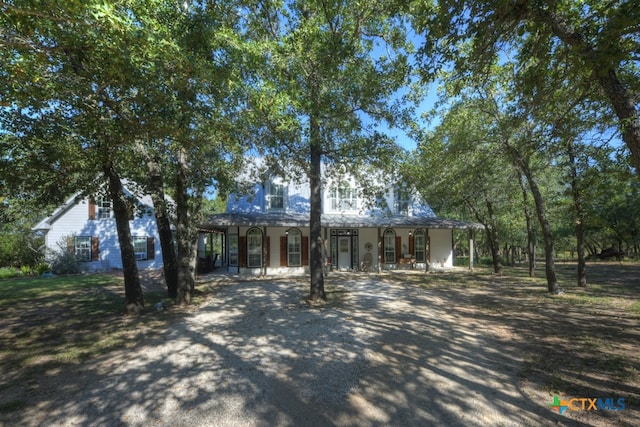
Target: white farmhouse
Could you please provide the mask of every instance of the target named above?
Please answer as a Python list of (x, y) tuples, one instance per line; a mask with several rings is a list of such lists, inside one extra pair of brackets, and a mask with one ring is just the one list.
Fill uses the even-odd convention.
[[(444, 269), (453, 267), (453, 252), (452, 233), (454, 229), (473, 229), (476, 225), (437, 217), (428, 205), (422, 201), (407, 187), (393, 185), (386, 188), (384, 197), (374, 200), (363, 195), (364, 189), (352, 178), (325, 179), (322, 200), (322, 233), (324, 249), (324, 264), (328, 270), (371, 271), (402, 269)], [(207, 237), (200, 239), (200, 254), (218, 252), (217, 262), (233, 273), (261, 275), (266, 274), (300, 274), (308, 272), (309, 258), (310, 189), (308, 183), (300, 184), (287, 181), (277, 176), (266, 173), (247, 195), (231, 195), (225, 213), (211, 216), (207, 224), (202, 224), (202, 230), (209, 230), (224, 234), (224, 239), (217, 239), (220, 244), (215, 248), (207, 246), (214, 240)]]
[[(103, 197), (81, 197), (80, 194), (75, 194), (49, 216), (38, 223), (33, 230), (44, 234), (47, 256), (60, 251), (73, 251), (85, 271), (106, 271), (113, 268), (122, 269), (122, 261), (111, 200)], [(135, 196), (125, 188), (126, 195), (135, 199), (135, 208), (131, 211), (130, 225), (137, 263), (139, 269), (156, 269), (162, 267), (162, 254), (159, 239), (152, 202), (150, 196)]]
[[(322, 213), (323, 263), (329, 271), (374, 271), (404, 269), (445, 269), (453, 267), (453, 252), (452, 233), (454, 229), (474, 229), (479, 225), (439, 217), (406, 185), (388, 185), (378, 199), (365, 196), (365, 188), (352, 179), (343, 177), (339, 179), (325, 177), (322, 198)], [(283, 275), (308, 273), (310, 250), (309, 240), (310, 190), (308, 183), (298, 183), (267, 173), (246, 194), (230, 196), (225, 213), (213, 215), (200, 228), (198, 271), (204, 272), (220, 266), (232, 273), (260, 275), (269, 274)], [(32, 229), (44, 234), (46, 250), (49, 254), (63, 250), (73, 251), (82, 264), (85, 271), (103, 271), (123, 268), (111, 200), (101, 197), (82, 197), (77, 193)], [(129, 183), (124, 185), (127, 195), (135, 200), (136, 208), (132, 210), (130, 225), (138, 269), (162, 269), (162, 254), (152, 202), (149, 196), (127, 190)], [(380, 178), (378, 183), (394, 182)]]

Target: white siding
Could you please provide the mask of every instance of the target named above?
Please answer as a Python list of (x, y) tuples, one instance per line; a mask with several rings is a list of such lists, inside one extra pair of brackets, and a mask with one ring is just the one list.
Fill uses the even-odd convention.
[[(78, 203), (68, 206), (66, 210), (50, 222), (50, 228), (45, 237), (46, 246), (49, 253), (61, 251), (67, 244), (67, 236), (80, 236), (99, 237), (99, 261), (81, 263), (86, 271), (97, 271), (106, 268), (122, 269), (122, 263), (117, 235), (115, 219), (101, 219), (89, 220), (89, 200), (83, 200)], [(162, 253), (154, 214), (149, 214), (140, 218), (136, 217), (130, 224), (132, 236), (138, 236), (153, 237), (155, 241), (154, 248), (154, 259), (138, 261), (138, 269), (154, 269), (162, 267)]]
[(434, 268), (449, 268), (453, 266), (452, 247), (452, 230), (448, 229), (431, 229), (429, 230), (431, 257), (431, 263)]

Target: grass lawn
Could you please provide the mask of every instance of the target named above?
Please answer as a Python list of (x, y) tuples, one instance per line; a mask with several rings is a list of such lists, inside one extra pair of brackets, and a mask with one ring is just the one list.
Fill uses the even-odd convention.
[[(123, 278), (110, 275), (94, 274), (45, 278), (21, 278), (0, 280), (0, 311), (2, 315), (0, 322), (0, 363), (2, 375), (0, 379), (0, 393), (13, 384), (24, 384), (27, 390), (30, 380), (49, 371), (77, 364), (89, 358), (103, 354), (112, 349), (134, 346), (144, 336), (164, 330), (170, 323), (171, 314), (164, 312), (153, 312), (153, 305), (165, 297), (166, 291), (157, 288), (144, 293), (146, 313), (135, 317), (125, 315)], [(21, 406), (20, 398), (7, 401), (0, 399), (0, 413), (17, 409)]]

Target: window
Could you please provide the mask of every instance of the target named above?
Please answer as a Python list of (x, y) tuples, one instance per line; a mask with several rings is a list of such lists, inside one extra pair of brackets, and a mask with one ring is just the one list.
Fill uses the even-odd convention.
[(133, 243), (135, 255), (135, 260), (148, 260), (147, 249), (147, 237), (141, 236), (133, 236)]
[(112, 217), (112, 203), (109, 199), (104, 197), (100, 197), (97, 202), (97, 219), (106, 219)]
[(408, 215), (411, 196), (409, 190), (405, 188), (401, 187), (394, 187), (394, 213), (402, 215)]
[(229, 265), (234, 266), (238, 266), (238, 236), (236, 235), (229, 235)]
[(91, 243), (91, 237), (87, 236), (79, 236), (74, 238), (74, 252), (77, 259), (82, 262), (88, 262), (92, 260)]
[(272, 180), (266, 182), (264, 189), (265, 193), (265, 209), (270, 210), (282, 210), (286, 209), (287, 195), (287, 187), (282, 183), (278, 180)]
[(285, 207), (285, 185), (281, 184), (270, 182), (267, 188), (268, 193), (267, 204), (267, 208), (270, 210), (283, 210)]
[(330, 196), (331, 210), (355, 210), (358, 208), (357, 203), (357, 192), (355, 188), (348, 187), (344, 187), (334, 188), (331, 191)]
[(424, 230), (419, 229), (414, 232), (414, 242), (415, 252), (414, 257), (415, 255), (416, 262), (425, 262), (425, 247), (426, 243)]
[(255, 268), (262, 267), (262, 231), (257, 228), (251, 228), (247, 233), (247, 267), (251, 268)]
[(287, 260), (289, 266), (300, 266), (302, 263), (302, 235), (299, 229), (289, 229), (287, 237), (287, 246), (288, 262)]
[(395, 232), (391, 229), (386, 229), (383, 236), (384, 244), (384, 263), (396, 263), (395, 238)]

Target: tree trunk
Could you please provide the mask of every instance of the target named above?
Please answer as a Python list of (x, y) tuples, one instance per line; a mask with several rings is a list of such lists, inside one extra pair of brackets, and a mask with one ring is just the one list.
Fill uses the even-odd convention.
[(555, 244), (552, 232), (551, 227), (546, 216), (546, 211), (543, 198), (539, 188), (531, 175), (530, 178), (530, 185), (536, 206), (536, 211), (543, 235), (545, 250), (545, 270), (547, 281), (548, 290), (550, 293), (554, 293), (558, 291), (558, 284), (555, 269)]
[(321, 213), (322, 200), (321, 195), (321, 161), (322, 155), (320, 133), (320, 129), (315, 117), (311, 117), (310, 122), (310, 171), (309, 175), (310, 187), (310, 286), (310, 301), (326, 300), (326, 296), (324, 286), (324, 278), (322, 266), (322, 256)]
[(632, 164), (636, 167), (636, 172), (640, 174), (640, 122), (638, 118), (638, 112), (635, 107), (636, 103), (634, 98), (619, 80), (614, 70), (610, 69), (607, 73), (602, 73), (597, 67), (593, 70), (598, 76), (598, 81), (609, 99), (612, 106), (620, 122), (621, 132), (622, 139), (630, 150)]
[(144, 300), (135, 257), (135, 252), (133, 244), (129, 221), (130, 215), (129, 203), (127, 201), (124, 194), (122, 183), (119, 176), (111, 163), (103, 165), (103, 172), (108, 181), (108, 191), (113, 204), (113, 209), (122, 261), (125, 291), (125, 300), (127, 311), (131, 314), (137, 314), (144, 308)]
[(149, 176), (148, 187), (151, 198), (153, 202), (155, 215), (162, 251), (164, 277), (167, 285), (168, 297), (175, 299), (177, 296), (177, 285), (178, 281), (176, 252), (174, 243), (166, 197), (165, 197), (161, 167), (159, 162), (149, 156), (143, 146), (138, 147), (145, 159)]
[(505, 258), (504, 257), (505, 263), (506, 265), (510, 265), (511, 261), (510, 258), (509, 247), (507, 242), (505, 242), (504, 245), (502, 252), (503, 253)]
[(577, 268), (577, 283), (578, 287), (587, 287), (585, 251), (585, 236), (584, 223), (585, 213), (583, 208), (581, 191), (578, 182), (578, 173), (576, 163), (574, 146), (572, 142), (568, 140), (567, 150), (569, 158), (570, 177), (570, 181), (576, 217), (575, 229), (577, 244), (576, 250), (578, 259)]
[(524, 211), (527, 233), (527, 243), (528, 261), (529, 277), (534, 277), (536, 265), (535, 256), (535, 231), (533, 227), (532, 215), (529, 206), (526, 186), (523, 181), (521, 175), (518, 180), (522, 191)]
[(488, 200), (486, 200), (487, 211), (488, 217), (487, 224), (485, 224), (485, 227), (491, 252), (494, 269), (494, 274), (502, 275), (503, 271), (503, 266), (501, 260), (498, 231), (495, 222), (493, 212), (493, 208), (492, 203)]
[(177, 250), (178, 254), (177, 259), (177, 294), (176, 303), (186, 305), (191, 303), (192, 292), (195, 287), (195, 271), (193, 259), (196, 255), (194, 241), (198, 239), (194, 234), (189, 215), (189, 194), (187, 194), (186, 175), (188, 168), (186, 153), (181, 150), (178, 155), (178, 164), (176, 178), (176, 196), (175, 200), (176, 204), (176, 232)]
[(505, 146), (513, 157), (516, 165), (519, 168), (526, 178), (534, 200), (536, 209), (536, 213), (542, 230), (545, 250), (545, 269), (548, 291), (555, 294), (558, 290), (558, 285), (555, 267), (555, 259), (554, 257), (555, 247), (553, 235), (550, 225), (546, 216), (546, 210), (543, 197), (527, 161), (518, 150), (507, 141), (504, 141)]

